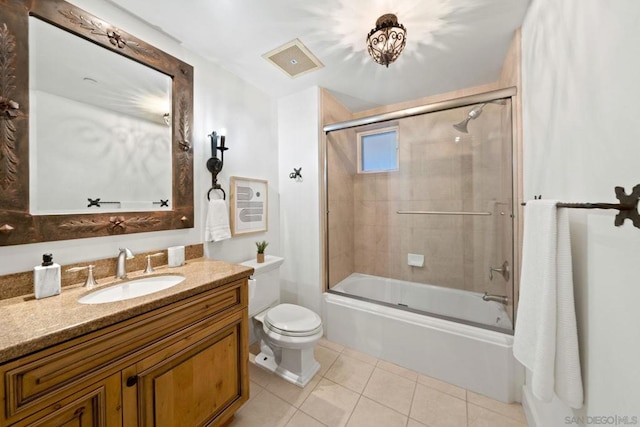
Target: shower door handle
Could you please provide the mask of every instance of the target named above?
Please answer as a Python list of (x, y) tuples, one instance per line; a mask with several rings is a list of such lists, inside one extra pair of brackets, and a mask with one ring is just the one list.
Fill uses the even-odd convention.
[(489, 276), (490, 280), (493, 280), (493, 273), (495, 272), (500, 273), (507, 282), (509, 281), (510, 275), (509, 262), (505, 261), (500, 268), (490, 267), (489, 268)]

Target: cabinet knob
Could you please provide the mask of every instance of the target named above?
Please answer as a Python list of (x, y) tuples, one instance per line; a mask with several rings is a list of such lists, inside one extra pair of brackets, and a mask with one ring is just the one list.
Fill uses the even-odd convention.
[(126, 379), (126, 385), (127, 387), (131, 387), (137, 384), (138, 380), (138, 377), (136, 376), (131, 376)]

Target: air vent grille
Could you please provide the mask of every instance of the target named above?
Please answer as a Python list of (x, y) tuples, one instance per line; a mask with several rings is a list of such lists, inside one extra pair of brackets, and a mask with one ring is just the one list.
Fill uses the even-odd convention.
[(323, 67), (323, 65), (298, 38), (294, 40), (263, 55), (262, 56), (292, 78), (296, 77)]

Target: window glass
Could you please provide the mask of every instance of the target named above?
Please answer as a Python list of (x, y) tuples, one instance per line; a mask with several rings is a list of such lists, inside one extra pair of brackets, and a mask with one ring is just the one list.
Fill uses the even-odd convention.
[(392, 171), (398, 169), (398, 157), (397, 128), (385, 129), (360, 133), (358, 135), (359, 144), (358, 151), (359, 157), (358, 161), (359, 167), (359, 172), (375, 172)]

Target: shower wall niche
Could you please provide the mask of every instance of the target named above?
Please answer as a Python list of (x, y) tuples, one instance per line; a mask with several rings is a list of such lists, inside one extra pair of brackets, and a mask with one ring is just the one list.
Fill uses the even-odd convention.
[[(513, 297), (513, 278), (494, 271), (490, 280), (490, 268), (501, 268), (504, 262), (513, 266), (513, 171), (511, 99), (506, 98), (401, 119), (394, 121), (334, 131), (327, 134), (326, 168), (328, 214), (327, 218), (328, 272), (328, 288), (332, 287), (353, 273), (358, 273), (473, 292), (505, 296), (511, 301)], [(397, 125), (399, 170), (377, 173), (358, 173), (358, 133)], [(424, 266), (418, 267), (408, 265), (408, 254), (424, 255)]]

